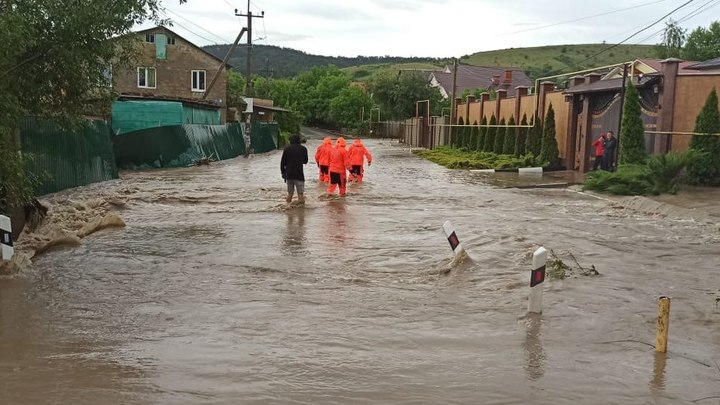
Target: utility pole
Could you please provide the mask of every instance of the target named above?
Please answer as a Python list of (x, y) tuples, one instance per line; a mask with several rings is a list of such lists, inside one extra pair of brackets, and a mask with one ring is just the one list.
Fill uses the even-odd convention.
[(270, 81), (270, 78), (274, 72), (274, 69), (270, 69), (270, 65), (269, 58), (266, 58), (266, 67), (262, 70), (265, 74), (266, 82), (266, 93), (264, 97), (269, 98), (270, 93), (270, 89), (269, 85)]
[(455, 123), (456, 107), (455, 103), (457, 87), (457, 59), (454, 59), (453, 64), (453, 69), (452, 92), (451, 97), (450, 120), (450, 124), (451, 124), (449, 132), (449, 139), (452, 144), (453, 129), (452, 125), (456, 124)]
[(252, 18), (264, 18), (264, 11), (261, 11), (261, 16), (254, 15), (250, 9), (250, 0), (248, 0), (247, 7), (247, 14), (238, 14), (236, 8), (235, 13), (236, 16), (247, 17), (247, 49), (246, 72), (246, 97), (253, 97), (253, 88), (251, 75), (252, 73), (252, 66), (251, 62), (252, 52)]
[(248, 105), (248, 109), (246, 113), (244, 133), (243, 135), (245, 144), (244, 158), (248, 158), (251, 152), (251, 141), (252, 119), (253, 111), (250, 103), (253, 97), (251, 61), (252, 51), (252, 18), (264, 18), (264, 11), (261, 11), (261, 16), (254, 16), (250, 9), (250, 0), (248, 0), (247, 7), (247, 14), (238, 14), (237, 9), (235, 11), (235, 15), (247, 17), (247, 45), (246, 78), (246, 87), (245, 91)]

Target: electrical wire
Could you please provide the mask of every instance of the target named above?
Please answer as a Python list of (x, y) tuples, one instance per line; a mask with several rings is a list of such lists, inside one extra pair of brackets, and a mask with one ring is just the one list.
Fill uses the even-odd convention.
[(212, 32), (201, 26), (186, 18), (174, 11), (168, 9), (165, 11), (168, 11), (175, 15), (177, 17), (178, 17), (192, 25), (198, 28), (219, 39), (224, 42), (227, 42), (227, 39), (219, 35)]
[(197, 33), (193, 31), (182, 25), (176, 21), (172, 21), (172, 18), (167, 14), (162, 11), (159, 12), (163, 15), (173, 23), (173, 25), (177, 25), (177, 26), (194, 35), (209, 42), (210, 43), (217, 45), (219, 43), (216, 41), (212, 40)]
[(693, 2), (695, 0), (689, 0), (677, 7), (659, 19), (637, 31), (623, 40), (606, 48), (602, 49), (602, 50), (579, 62), (578, 65), (582, 65), (586, 62), (610, 50), (615, 48), (624, 43), (662, 21), (682, 8)]
[(507, 33), (498, 34), (498, 36), (514, 35), (515, 34), (529, 32), (557, 26), (576, 22), (599, 17), (609, 15), (620, 12), (627, 11), (643, 7), (660, 3), (667, 1), (667, 0), (652, 1), (654, 2), (645, 3), (629, 7), (601, 13), (597, 14), (564, 21), (556, 23), (521, 30), (513, 32)]

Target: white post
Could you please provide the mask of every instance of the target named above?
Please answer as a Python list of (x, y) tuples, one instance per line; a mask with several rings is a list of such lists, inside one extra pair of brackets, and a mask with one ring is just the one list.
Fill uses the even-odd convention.
[(545, 273), (547, 257), (547, 250), (543, 247), (541, 247), (534, 252), (532, 262), (533, 269), (531, 273), (530, 292), (528, 306), (528, 312), (533, 313), (542, 313), (542, 302), (543, 284), (545, 277)]
[(466, 254), (463, 244), (459, 240), (455, 232), (454, 227), (450, 221), (446, 221), (443, 225), (443, 230), (452, 249), (455, 254), (455, 258), (457, 259)]
[(12, 227), (10, 218), (6, 216), (0, 215), (0, 234), (1, 256), (2, 260), (11, 260), (14, 253), (13, 243), (12, 238)]

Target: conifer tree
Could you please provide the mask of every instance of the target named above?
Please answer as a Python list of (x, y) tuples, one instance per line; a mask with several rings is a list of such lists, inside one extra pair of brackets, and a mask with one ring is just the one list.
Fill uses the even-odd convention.
[(644, 131), (643, 123), (641, 117), (641, 110), (639, 94), (633, 83), (629, 83), (626, 89), (623, 107), (622, 118), (622, 127), (618, 142), (619, 144), (619, 164), (641, 164), (647, 159), (647, 153), (645, 148)]
[(545, 121), (543, 127), (543, 132), (541, 150), (539, 157), (539, 162), (543, 163), (547, 163), (547, 167), (554, 168), (558, 167), (560, 162), (559, 159), (559, 152), (556, 137), (556, 131), (554, 114), (554, 110), (551, 103), (545, 117)]
[[(462, 146), (463, 132), (464, 127), (460, 126), (457, 126), (453, 128), (453, 135), (452, 144), (454, 148), (458, 148)], [(458, 121), (458, 125), (464, 125), (464, 121), (462, 117), (459, 117), (457, 123)]]
[(487, 125), (487, 120), (485, 116), (483, 116), (481, 122), (481, 126), (479, 132), (479, 137), (477, 146), (477, 150), (479, 151), (483, 151), (484, 149), (487, 131), (488, 130)]
[[(716, 135), (693, 135), (689, 147), (702, 153), (688, 168), (688, 172), (690, 181), (696, 184), (711, 185), (720, 185), (720, 141)], [(695, 127), (693, 132), (705, 134), (715, 134), (720, 133), (720, 113), (718, 109), (718, 95), (714, 87), (707, 98), (703, 108), (697, 117)]]
[(508, 126), (506, 130), (503, 148), (503, 154), (510, 155), (514, 154), (514, 147), (516, 142), (517, 134), (517, 129), (515, 125), (514, 117), (511, 116), (508, 122)]
[(541, 144), (542, 136), (542, 127), (539, 116), (538, 117), (537, 113), (533, 119), (533, 126), (529, 129), (526, 142), (526, 152), (531, 153), (534, 157), (538, 157), (540, 153)]
[(494, 143), (493, 152), (497, 154), (502, 154), (503, 152), (504, 142), (506, 131), (505, 127), (506, 123), (504, 118), (501, 118), (499, 125), (502, 127), (499, 127), (496, 133), (495, 141)]
[(493, 152), (494, 149), (495, 139), (497, 131), (497, 127), (494, 126), (498, 124), (496, 118), (493, 114), (490, 119), (483, 150), (487, 152)]
[[(514, 152), (515, 156), (521, 156), (525, 154), (526, 146), (526, 139), (528, 131), (528, 128), (524, 127), (520, 127), (518, 133), (518, 134), (514, 148)], [(523, 117), (521, 121), (521, 126), (527, 126), (528, 123), (526, 114), (523, 114)]]
[(471, 133), (470, 140), (468, 145), (468, 149), (472, 151), (476, 151), (477, 149), (478, 140), (479, 136), (479, 130), (477, 121), (474, 121), (473, 124), (470, 129)]

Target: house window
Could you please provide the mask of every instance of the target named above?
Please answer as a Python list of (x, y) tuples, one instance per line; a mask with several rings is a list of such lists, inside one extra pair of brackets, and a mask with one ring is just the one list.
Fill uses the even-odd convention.
[(149, 43), (153, 43), (155, 42), (155, 38), (154, 34), (146, 34), (145, 39), (145, 41)]
[(168, 37), (167, 38), (167, 44), (170, 45), (175, 45), (175, 37), (170, 36)]
[(194, 92), (204, 92), (206, 88), (205, 84), (206, 82), (206, 71), (202, 70), (193, 70), (191, 76), (191, 90)]
[(156, 69), (153, 67), (137, 67), (137, 84), (138, 88), (156, 88)]

